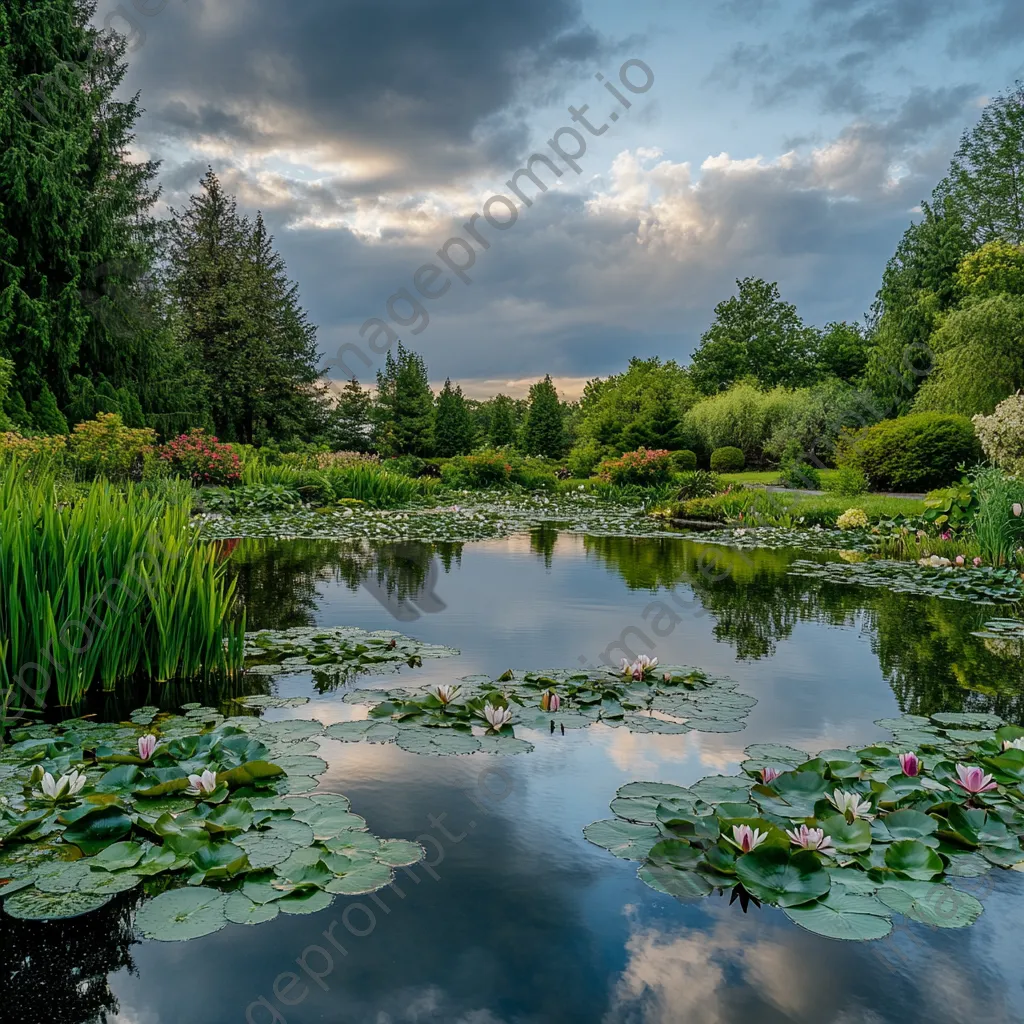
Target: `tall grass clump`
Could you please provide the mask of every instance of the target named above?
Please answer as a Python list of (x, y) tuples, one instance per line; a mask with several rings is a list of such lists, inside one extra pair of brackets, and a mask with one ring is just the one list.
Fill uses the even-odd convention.
[(1024, 482), (1013, 477), (1009, 477), (996, 468), (985, 468), (974, 473), (973, 482), (978, 495), (979, 507), (973, 522), (974, 531), (981, 557), (992, 565), (1012, 565), (1023, 561), (1021, 550), (1024, 546)]
[(261, 460), (253, 460), (243, 466), (242, 481), (244, 486), (264, 486), (283, 487), (298, 493), (304, 501), (322, 505), (327, 505), (346, 500), (357, 500), (376, 508), (395, 508), (409, 503), (430, 493), (436, 486), (432, 480), (415, 479), (389, 471), (372, 461), (353, 461), (321, 469), (282, 464), (269, 464)]
[(38, 710), (53, 704), (73, 705), (96, 683), (110, 690), (120, 681), (143, 678), (159, 682), (237, 672), (242, 662), (244, 618), (236, 604), (234, 588), (213, 547), (203, 544), (191, 523), (189, 502), (174, 504), (131, 485), (120, 489), (101, 479), (82, 492), (59, 492), (53, 471), (44, 465), (0, 462), (0, 624), (0, 697), (3, 711)]

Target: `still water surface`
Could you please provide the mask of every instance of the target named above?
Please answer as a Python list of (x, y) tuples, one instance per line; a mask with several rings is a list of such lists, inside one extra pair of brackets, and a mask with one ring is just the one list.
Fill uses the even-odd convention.
[[(657, 893), (635, 878), (636, 866), (585, 842), (582, 827), (604, 816), (618, 786), (640, 778), (690, 784), (707, 774), (733, 774), (751, 742), (778, 741), (809, 750), (867, 743), (883, 734), (873, 720), (906, 712), (993, 710), (1014, 722), (1024, 720), (1024, 675), (1018, 651), (973, 637), (987, 611), (959, 603), (821, 583), (784, 574), (797, 552), (736, 552), (675, 539), (591, 538), (544, 529), (527, 535), (463, 545), (362, 546), (315, 541), (240, 542), (230, 551), (253, 629), (315, 624), (389, 628), (463, 652), (402, 673), (415, 682), (450, 682), (458, 676), (517, 668), (567, 668), (623, 656), (614, 645), (734, 678), (758, 700), (742, 733), (660, 736), (598, 726), (559, 734), (517, 732), (537, 745), (534, 753), (508, 758), (418, 756), (394, 747), (323, 740), (321, 790), (345, 793), (376, 835), (420, 839), (432, 864), (374, 896), (340, 897), (322, 914), (230, 928), (188, 943), (137, 942), (132, 938), (130, 897), (92, 917), (51, 926), (5, 926), (2, 1020), (64, 1024), (216, 1024), (253, 1023), (452, 1024), (813, 1022), (817, 1024), (992, 1021), (1024, 1020), (1024, 966), (1020, 954), (1024, 875), (1001, 871), (962, 883), (981, 897), (986, 913), (968, 930), (942, 931), (898, 920), (890, 938), (862, 945), (821, 939), (794, 926), (778, 910), (741, 907), (718, 895), (688, 905)], [(311, 703), (289, 714), (334, 722), (366, 713), (344, 702), (327, 677), (283, 676), (275, 692), (311, 696)], [(217, 701), (217, 693), (100, 699), (97, 712), (114, 717), (144, 702)], [(29, 967), (9, 976), (26, 947), (32, 951)]]

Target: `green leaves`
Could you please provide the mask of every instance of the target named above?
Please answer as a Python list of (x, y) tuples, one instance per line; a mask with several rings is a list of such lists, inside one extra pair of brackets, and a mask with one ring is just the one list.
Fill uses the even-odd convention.
[(227, 924), (226, 908), (228, 896), (217, 891), (201, 887), (190, 887), (162, 893), (149, 902), (143, 905), (136, 916), (135, 926), (144, 937), (160, 941), (179, 941), (200, 937), (218, 931)]
[(790, 856), (788, 852), (779, 848), (765, 847), (741, 856), (736, 863), (737, 877), (749, 894), (763, 901), (781, 907), (792, 907), (812, 901), (828, 892), (831, 884), (829, 876), (814, 853), (803, 851)]
[(836, 885), (821, 899), (785, 909), (786, 916), (800, 927), (826, 937), (839, 940), (862, 941), (883, 938), (891, 932), (892, 924), (886, 904), (875, 897), (848, 892)]
[(917, 840), (902, 840), (889, 845), (885, 852), (885, 865), (910, 879), (929, 880), (943, 872), (943, 862), (936, 852)]

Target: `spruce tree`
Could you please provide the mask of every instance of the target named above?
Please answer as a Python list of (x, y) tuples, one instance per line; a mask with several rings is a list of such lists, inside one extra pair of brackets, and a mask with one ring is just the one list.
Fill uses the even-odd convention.
[(549, 374), (544, 379), (531, 387), (530, 392), (529, 408), (523, 430), (522, 446), (528, 455), (534, 455), (557, 459), (564, 455), (566, 447), (564, 413), (556, 390)]
[(0, 223), (0, 349), (13, 360), (18, 387), (23, 396), (38, 397), (47, 383), (60, 406), (67, 403), (74, 374), (106, 375), (117, 384), (130, 384), (145, 357), (138, 335), (114, 330), (111, 315), (115, 308), (130, 306), (129, 298), (151, 261), (149, 210), (157, 195), (153, 187), (156, 164), (126, 160), (139, 112), (138, 97), (120, 100), (114, 97), (126, 71), (124, 37), (91, 26), (96, 0), (5, 0), (0, 6)]
[(32, 421), (35, 429), (43, 434), (52, 435), (67, 434), (69, 431), (67, 421), (59, 409), (52, 391), (44, 384), (40, 394), (32, 406)]
[(346, 384), (338, 398), (332, 417), (332, 431), (335, 442), (342, 450), (364, 452), (369, 450), (372, 434), (370, 393), (362, 387), (354, 376)]
[(444, 386), (438, 396), (435, 410), (434, 431), (434, 454), (438, 457), (442, 458), (468, 454), (473, 450), (474, 432), (470, 415), (461, 388), (457, 385), (453, 387), (450, 379), (446, 379)]
[(517, 430), (515, 405), (512, 399), (505, 395), (498, 394), (492, 402), (489, 442), (495, 448), (514, 445), (516, 441)]
[(378, 450), (385, 456), (413, 455), (427, 458), (432, 454), (433, 440), (433, 396), (429, 386), (425, 364), (420, 356), (408, 350), (399, 341), (396, 354), (388, 352), (384, 370), (377, 372), (377, 393), (375, 407), (375, 439)]

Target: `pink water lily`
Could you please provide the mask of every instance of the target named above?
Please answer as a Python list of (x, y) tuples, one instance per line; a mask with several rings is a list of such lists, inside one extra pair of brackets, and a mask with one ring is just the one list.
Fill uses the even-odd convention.
[(958, 779), (952, 781), (970, 794), (974, 795), (993, 790), (997, 788), (997, 784), (990, 775), (985, 774), (981, 768), (976, 766), (967, 766), (957, 763), (956, 768)]
[(541, 709), (545, 711), (556, 712), (559, 710), (561, 701), (559, 695), (553, 691), (548, 691), (541, 697)]
[(188, 777), (191, 789), (195, 794), (202, 795), (207, 795), (212, 794), (217, 787), (217, 777), (214, 771), (207, 769), (201, 775), (191, 774)]
[(745, 824), (733, 826), (731, 839), (727, 836), (730, 842), (744, 853), (752, 852), (768, 839), (768, 832), (763, 833), (758, 829)]
[(153, 755), (159, 742), (157, 737), (152, 734), (148, 734), (139, 738), (137, 742), (138, 752), (140, 759), (147, 762)]
[(623, 659), (621, 663), (621, 669), (624, 675), (628, 676), (637, 681), (641, 681), (658, 666), (658, 658), (650, 658), (649, 656), (642, 654), (631, 664), (627, 659)]
[(832, 844), (831, 836), (826, 836), (823, 829), (813, 829), (804, 824), (797, 829), (785, 831), (793, 845), (806, 849), (813, 850), (828, 855), (833, 855), (837, 852)]
[(769, 784), (780, 776), (781, 772), (777, 769), (772, 767), (763, 767), (760, 772), (761, 779), (764, 784)]
[(491, 729), (498, 731), (511, 722), (513, 716), (511, 711), (507, 708), (488, 704), (483, 708), (483, 714)]
[(899, 759), (903, 773), (909, 777), (915, 777), (919, 775), (922, 767), (921, 763), (915, 752), (908, 752), (899, 754)]
[(965, 563), (965, 558), (962, 554), (956, 556), (955, 561), (956, 566), (963, 566)]
[(973, 564), (975, 567), (979, 567), (982, 565), (982, 561), (981, 557), (976, 556), (973, 560)]

